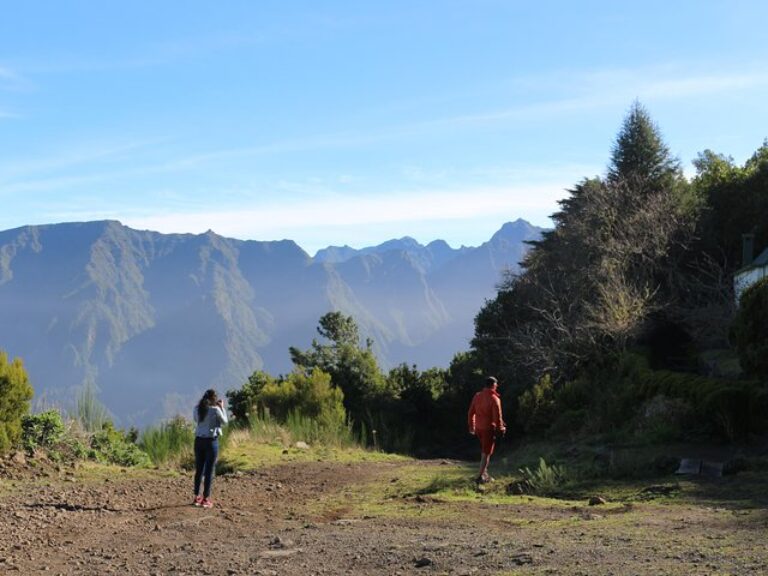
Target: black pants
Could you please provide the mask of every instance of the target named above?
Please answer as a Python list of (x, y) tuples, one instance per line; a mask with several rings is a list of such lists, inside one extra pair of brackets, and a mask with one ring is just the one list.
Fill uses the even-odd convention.
[(204, 480), (204, 487), (203, 496), (206, 498), (210, 497), (212, 485), (219, 448), (218, 439), (200, 437), (196, 437), (194, 446), (195, 456), (195, 463), (196, 469), (194, 479), (194, 494), (199, 495), (201, 480)]

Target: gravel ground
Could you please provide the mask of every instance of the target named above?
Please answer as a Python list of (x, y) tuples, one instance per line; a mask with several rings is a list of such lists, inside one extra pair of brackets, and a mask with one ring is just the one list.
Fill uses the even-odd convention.
[(214, 487), (215, 508), (208, 510), (191, 507), (191, 478), (157, 478), (142, 480), (119, 475), (99, 481), (79, 482), (71, 472), (59, 470), (44, 482), (22, 483), (0, 496), (0, 574), (196, 575), (447, 574), (451, 575), (530, 574), (617, 575), (634, 574), (768, 574), (768, 554), (764, 545), (768, 518), (764, 510), (734, 510), (700, 506), (645, 503), (610, 507), (568, 506), (515, 496), (503, 503), (471, 502), (447, 502), (423, 496), (398, 501), (407, 513), (363, 515), (351, 500), (345, 505), (345, 494), (368, 482), (394, 482), (400, 463), (318, 463), (286, 464), (250, 473), (218, 477)]

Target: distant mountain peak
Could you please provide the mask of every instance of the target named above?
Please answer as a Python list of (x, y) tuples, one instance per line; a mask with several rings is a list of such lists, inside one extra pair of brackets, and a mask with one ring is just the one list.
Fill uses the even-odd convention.
[(424, 246), (409, 235), (359, 250), (347, 246), (329, 247), (311, 259), (293, 240), (249, 241), (226, 238), (210, 230), (203, 233), (166, 234), (129, 228), (115, 219), (32, 226), (0, 232), (0, 341), (11, 356), (23, 358), (41, 402), (67, 403), (78, 386), (96, 385), (101, 400), (122, 423), (147, 424), (149, 420), (186, 412), (207, 386), (225, 390), (241, 385), (255, 369), (284, 374), (291, 369), (288, 348), (309, 346), (320, 316), (334, 309), (354, 317), (364, 335), (373, 339), (381, 365), (416, 364), (424, 368), (448, 365), (453, 354), (467, 349), (473, 330), (473, 320), (483, 302), (492, 297), (502, 272), (516, 269), (528, 247), (516, 238), (530, 238), (538, 229), (521, 220), (504, 225), (492, 240), (477, 247), (452, 248), (445, 240), (435, 240)]

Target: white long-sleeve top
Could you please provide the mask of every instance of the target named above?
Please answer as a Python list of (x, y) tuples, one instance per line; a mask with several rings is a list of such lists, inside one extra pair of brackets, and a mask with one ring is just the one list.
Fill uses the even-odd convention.
[(225, 408), (214, 406), (209, 407), (203, 419), (199, 421), (198, 408), (196, 405), (193, 411), (193, 419), (197, 424), (195, 433), (197, 437), (210, 438), (217, 438), (222, 434), (221, 427), (229, 422)]

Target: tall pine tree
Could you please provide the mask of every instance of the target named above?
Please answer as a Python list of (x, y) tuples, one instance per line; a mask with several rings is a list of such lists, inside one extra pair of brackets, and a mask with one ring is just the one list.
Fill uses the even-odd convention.
[(613, 146), (607, 177), (607, 183), (611, 184), (626, 183), (642, 192), (652, 192), (675, 185), (683, 178), (679, 161), (671, 155), (669, 149), (662, 138), (659, 130), (644, 107), (636, 100), (629, 111)]
[(531, 374), (551, 373), (558, 380), (573, 377), (586, 364), (624, 347), (638, 335), (651, 312), (663, 307), (670, 292), (664, 285), (674, 246), (687, 238), (690, 225), (681, 210), (681, 194), (686, 188), (678, 161), (671, 156), (657, 128), (641, 105), (635, 101), (624, 121), (615, 142), (605, 178), (586, 179), (574, 187), (569, 197), (560, 202), (561, 210), (552, 216), (556, 227), (533, 245), (524, 262), (522, 275), (503, 281), (497, 298), (488, 303), (476, 318), (476, 332), (473, 344), (480, 357), (507, 368), (510, 374), (518, 372), (521, 365), (529, 366)]

